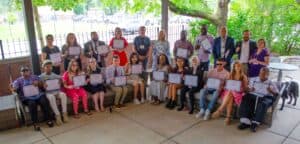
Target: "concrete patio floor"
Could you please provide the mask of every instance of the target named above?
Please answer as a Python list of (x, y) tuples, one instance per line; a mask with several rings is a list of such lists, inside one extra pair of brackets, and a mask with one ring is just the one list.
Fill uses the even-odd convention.
[(225, 126), (222, 118), (208, 121), (204, 121), (187, 114), (187, 111), (179, 112), (175, 110), (168, 110), (162, 106), (154, 106), (149, 104), (137, 105), (130, 104), (124, 109), (119, 110), (112, 113), (104, 112), (95, 113), (91, 116), (87, 116), (82, 114), (80, 119), (71, 119), (69, 123), (49, 128), (45, 125), (42, 125), (42, 132), (34, 132), (32, 127), (24, 127), (0, 132), (0, 143), (3, 144), (86, 144), (172, 144), (216, 144), (220, 143), (225, 144), (300, 144), (300, 106), (293, 107), (288, 104), (283, 111), (278, 111), (272, 127), (268, 128), (264, 126), (259, 127), (259, 130), (255, 133), (250, 132), (250, 130), (242, 131), (237, 130), (238, 120), (234, 121), (230, 126)]

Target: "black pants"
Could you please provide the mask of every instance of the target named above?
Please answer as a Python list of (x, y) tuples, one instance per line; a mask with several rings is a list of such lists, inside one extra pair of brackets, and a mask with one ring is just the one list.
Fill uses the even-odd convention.
[(259, 123), (263, 122), (265, 114), (266, 114), (268, 108), (273, 105), (274, 97), (272, 96), (265, 96), (261, 98), (258, 98), (258, 101), (256, 111), (255, 110), (256, 96), (248, 93), (243, 97), (239, 112), (240, 113), (240, 117), (243, 118), (249, 119), (250, 121), (254, 121)]
[(189, 97), (191, 109), (194, 109), (194, 105), (195, 99), (194, 94), (198, 92), (199, 92), (200, 88), (195, 88), (197, 87), (190, 88), (186, 86), (182, 88), (180, 92), (180, 97), (181, 105), (185, 104), (183, 103), (186, 102), (186, 93), (189, 93)]
[(208, 71), (209, 69), (209, 61), (207, 62), (200, 62), (200, 65), (201, 69), (205, 70), (203, 71)]
[(43, 94), (41, 97), (35, 100), (31, 100), (27, 99), (28, 100), (23, 101), (23, 105), (24, 104), (28, 106), (31, 117), (31, 119), (33, 123), (37, 123), (38, 121), (38, 107), (37, 107), (39, 104), (43, 112), (44, 118), (44, 120), (52, 120), (52, 117), (50, 107), (47, 99)]

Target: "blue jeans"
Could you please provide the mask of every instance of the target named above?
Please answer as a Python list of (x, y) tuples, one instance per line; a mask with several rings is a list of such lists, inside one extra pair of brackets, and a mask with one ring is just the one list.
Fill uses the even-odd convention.
[[(200, 91), (200, 96), (199, 105), (200, 109), (204, 109), (204, 110), (206, 109), (210, 111), (214, 108), (214, 106), (218, 99), (219, 93), (219, 91), (214, 89), (204, 88), (203, 87)], [(212, 94), (212, 98), (209, 103), (207, 107), (206, 104), (206, 102), (207, 94)]]

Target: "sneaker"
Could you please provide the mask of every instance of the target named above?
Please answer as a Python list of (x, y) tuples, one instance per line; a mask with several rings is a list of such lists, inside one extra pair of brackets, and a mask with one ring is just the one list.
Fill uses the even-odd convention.
[(199, 111), (196, 115), (196, 118), (200, 118), (203, 117), (203, 116), (205, 112), (205, 110), (203, 109), (201, 109), (200, 112)]
[(143, 98), (141, 98), (141, 102), (142, 104), (145, 103), (145, 99)]
[(250, 126), (250, 125), (242, 123), (240, 123), (238, 127), (239, 130), (243, 130), (249, 128)]
[(61, 116), (60, 115), (56, 115), (55, 119), (56, 117), (56, 123), (57, 125), (61, 125), (62, 123)]
[(134, 104), (140, 104), (140, 101), (138, 99), (134, 99)]
[(206, 110), (205, 113), (203, 120), (209, 120), (210, 118), (210, 110)]
[(66, 123), (69, 121), (68, 116), (67, 112), (66, 114), (65, 112), (63, 115), (63, 121)]

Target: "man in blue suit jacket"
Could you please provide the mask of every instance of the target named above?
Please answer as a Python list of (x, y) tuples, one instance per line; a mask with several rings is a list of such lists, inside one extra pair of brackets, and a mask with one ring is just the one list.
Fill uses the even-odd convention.
[(214, 63), (220, 58), (224, 58), (226, 61), (225, 69), (229, 71), (230, 71), (231, 61), (232, 63), (232, 57), (235, 51), (234, 40), (234, 39), (228, 36), (227, 37), (227, 32), (226, 27), (222, 26), (220, 30), (220, 37), (215, 38), (214, 41), (213, 49)]

